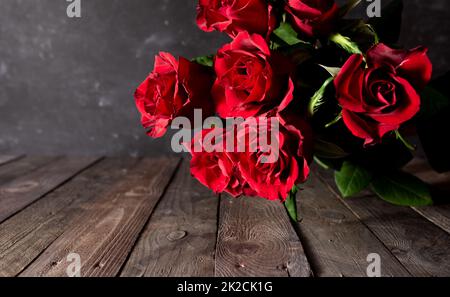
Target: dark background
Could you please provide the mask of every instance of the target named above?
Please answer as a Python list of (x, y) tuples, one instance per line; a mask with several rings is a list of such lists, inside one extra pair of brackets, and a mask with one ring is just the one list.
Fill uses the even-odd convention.
[[(67, 154), (79, 155), (92, 154), (121, 155), (154, 155), (170, 152), (170, 137), (157, 140), (148, 138), (140, 124), (132, 95), (136, 87), (152, 69), (154, 55), (159, 51), (166, 51), (189, 58), (214, 52), (228, 39), (219, 33), (204, 33), (195, 26), (195, 0), (82, 0), (82, 19), (69, 19), (66, 14), (67, 2), (63, 0), (0, 0), (0, 153)], [(448, 0), (405, 0), (404, 22), (400, 43), (409, 48), (424, 44), (430, 48), (430, 56), (435, 68), (434, 76), (445, 73), (450, 67), (448, 51), (450, 44), (450, 17)], [(359, 13), (363, 14), (368, 3), (364, 0)], [(389, 1), (382, 0), (383, 6)]]

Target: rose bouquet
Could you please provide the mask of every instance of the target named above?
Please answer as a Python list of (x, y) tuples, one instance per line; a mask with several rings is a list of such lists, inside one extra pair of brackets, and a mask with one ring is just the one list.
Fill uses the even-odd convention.
[[(418, 179), (400, 170), (412, 159), (415, 148), (406, 138), (417, 131), (422, 139), (428, 139), (427, 122), (448, 106), (448, 100), (444, 93), (429, 85), (432, 73), (432, 66), (425, 47), (402, 49), (396, 44), (400, 30), (402, 2), (394, 0), (381, 11), (381, 17), (365, 19), (347, 19), (347, 13), (361, 2), (352, 0), (340, 7), (332, 0), (199, 0), (197, 24), (204, 31), (219, 31), (228, 35), (231, 40), (214, 54), (192, 59), (178, 58), (162, 52), (155, 59), (154, 69), (135, 92), (136, 105), (141, 114), (141, 121), (150, 137), (162, 137), (170, 127), (193, 126), (194, 130), (192, 141), (189, 129), (181, 132), (171, 143), (182, 143), (185, 150), (191, 153), (191, 174), (204, 185), (218, 193), (226, 192), (234, 196), (255, 196), (284, 202), (292, 218), (296, 219), (295, 196), (300, 184), (306, 181), (313, 161), (326, 168), (335, 170), (336, 184), (344, 197), (353, 196), (370, 186), (383, 199), (393, 204), (415, 206), (429, 205), (433, 203), (428, 186)], [(199, 112), (208, 118), (203, 125), (198, 123)], [(423, 146), (429, 153), (435, 145), (429, 142)], [(186, 125), (182, 125), (180, 119), (187, 119)]]

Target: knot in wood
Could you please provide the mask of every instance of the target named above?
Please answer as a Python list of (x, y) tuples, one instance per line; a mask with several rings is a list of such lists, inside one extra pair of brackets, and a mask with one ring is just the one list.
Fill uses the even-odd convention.
[(177, 230), (172, 232), (167, 235), (167, 239), (170, 241), (174, 241), (179, 240), (187, 236), (187, 232), (182, 230)]

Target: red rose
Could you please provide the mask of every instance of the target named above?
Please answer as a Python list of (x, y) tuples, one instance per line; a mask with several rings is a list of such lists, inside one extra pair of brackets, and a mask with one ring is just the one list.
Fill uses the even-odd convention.
[[(191, 162), (191, 174), (204, 185), (217, 193), (227, 192), (235, 197), (242, 195), (251, 196), (256, 196), (255, 192), (249, 188), (248, 184), (242, 177), (237, 165), (233, 160), (230, 153), (226, 152), (224, 138), (225, 133), (223, 129), (219, 131), (223, 139), (217, 140), (216, 145), (222, 145), (222, 149), (219, 151), (208, 152), (203, 144), (203, 139), (215, 130), (210, 129), (208, 130), (204, 130), (195, 135), (190, 148), (192, 157)], [(196, 152), (195, 148), (196, 142), (200, 150)]]
[[(304, 182), (309, 174), (308, 162), (311, 156), (310, 147), (311, 139), (310, 130), (307, 124), (297, 117), (287, 117), (282, 119), (276, 118), (251, 118), (238, 125), (235, 130), (212, 129), (204, 130), (196, 135), (191, 145), (191, 174), (203, 184), (217, 193), (227, 192), (236, 197), (241, 195), (250, 196), (259, 196), (266, 199), (284, 201), (294, 185)], [(213, 150), (204, 145), (206, 136), (214, 139)], [(232, 148), (227, 150), (226, 141), (234, 135)], [(266, 131), (268, 137), (263, 140), (262, 131)]]
[(135, 93), (135, 99), (136, 105), (141, 115), (141, 121), (143, 126), (148, 129), (147, 134), (152, 137), (162, 137), (166, 132), (173, 118), (179, 116), (191, 116), (194, 108), (202, 108), (204, 113), (210, 114), (212, 109), (211, 101), (208, 95), (212, 84), (212, 75), (207, 68), (182, 58), (177, 61), (171, 54), (161, 52), (155, 59), (154, 70), (138, 88)]
[(288, 0), (285, 10), (292, 20), (294, 27), (302, 33), (309, 37), (317, 35), (326, 35), (332, 32), (339, 10), (334, 0)]
[(234, 41), (226, 45), (218, 51), (215, 61), (215, 69), (217, 77), (212, 90), (212, 94), (216, 105), (216, 110), (221, 117), (246, 117), (258, 115), (275, 108), (279, 111), (283, 110), (292, 101), (294, 86), (292, 81), (289, 76), (288, 69), (281, 58), (272, 54), (264, 38), (259, 35), (243, 32), (238, 34)]
[(383, 44), (378, 44), (367, 51), (366, 66), (363, 62), (363, 56), (357, 54), (350, 57), (334, 81), (338, 100), (343, 109), (342, 113), (345, 124), (354, 135), (365, 140), (365, 144), (371, 144), (379, 142), (386, 133), (399, 129), (400, 125), (414, 117), (420, 109), (420, 97), (418, 93), (430, 80), (433, 66), (427, 56), (427, 49), (422, 47), (411, 50), (394, 50)]
[(272, 7), (264, 0), (199, 0), (198, 10), (197, 23), (200, 28), (205, 31), (210, 32), (214, 30), (227, 33), (232, 37), (236, 36), (239, 32), (246, 31), (252, 33), (260, 34), (264, 36), (268, 36), (275, 26), (276, 21), (272, 13)]
[[(271, 200), (276, 200), (285, 201), (289, 193), (294, 186), (305, 181), (309, 174), (308, 157), (305, 156), (305, 148), (309, 147), (310, 138), (305, 136), (309, 134), (309, 130), (304, 122), (297, 118), (297, 122), (289, 124), (283, 121), (279, 121), (278, 134), (274, 120), (278, 118), (270, 118), (265, 121), (261, 121), (262, 118), (258, 118), (258, 126), (248, 120), (246, 120), (241, 127), (247, 127), (239, 129), (237, 139), (244, 139), (246, 141), (246, 148), (245, 152), (233, 154), (242, 176), (251, 188), (255, 191), (258, 196)], [(267, 130), (270, 145), (265, 145), (261, 141), (261, 135), (256, 133), (262, 129)], [(277, 145), (274, 146), (271, 140), (271, 133), (274, 133)], [(272, 149), (277, 149), (277, 152), (273, 152)]]

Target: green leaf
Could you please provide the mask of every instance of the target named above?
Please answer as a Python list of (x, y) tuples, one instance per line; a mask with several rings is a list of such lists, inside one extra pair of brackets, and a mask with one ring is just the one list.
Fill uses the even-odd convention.
[(326, 70), (331, 76), (336, 77), (340, 71), (342, 69), (339, 67), (331, 67), (319, 64), (319, 66)]
[(403, 6), (403, 0), (392, 0), (389, 4), (382, 8), (381, 14), (381, 18), (371, 18), (368, 23), (373, 27), (378, 34), (380, 41), (386, 43), (393, 44), (397, 43), (400, 35), (401, 29)]
[(435, 116), (445, 108), (450, 105), (450, 99), (442, 93), (431, 86), (427, 86), (421, 94), (421, 110), (419, 116), (424, 119), (428, 119)]
[(314, 160), (316, 163), (317, 164), (324, 169), (328, 170), (332, 168), (330, 164), (322, 159), (316, 156), (314, 156)]
[(362, 52), (359, 48), (358, 45), (349, 38), (337, 33), (330, 35), (330, 40), (342, 48), (346, 51), (351, 54), (362, 54)]
[(357, 194), (369, 186), (372, 178), (372, 173), (364, 168), (349, 161), (345, 161), (342, 166), (341, 171), (336, 171), (335, 176), (335, 180), (336, 184), (342, 195), (345, 198), (353, 196)]
[[(283, 54), (287, 56), (289, 56), (293, 63), (297, 65), (299, 65), (307, 61), (313, 57), (315, 49), (314, 48), (311, 44), (302, 42), (291, 46), (285, 46), (277, 47), (276, 49)], [(272, 39), (278, 39), (276, 36)], [(271, 41), (272, 44), (275, 41)], [(285, 42), (281, 41), (279, 42), (283, 43)]]
[(380, 41), (379, 37), (375, 29), (369, 24), (365, 24), (365, 26), (366, 30), (372, 34), (374, 39), (374, 44), (378, 44)]
[(213, 67), (214, 61), (214, 55), (206, 55), (208, 56), (203, 56), (192, 59), (192, 61), (205, 66), (212, 67)]
[(284, 42), (288, 45), (294, 45), (299, 43), (303, 43), (303, 41), (298, 38), (298, 34), (297, 33), (292, 27), (289, 23), (283, 22), (282, 22), (278, 28), (274, 30), (274, 34)]
[(308, 111), (309, 111), (309, 115), (312, 116), (316, 113), (321, 105), (324, 104), (324, 95), (327, 88), (331, 83), (334, 79), (334, 77), (330, 77), (325, 81), (321, 87), (312, 97), (310, 101)]
[(314, 151), (316, 156), (320, 158), (331, 159), (340, 159), (349, 156), (349, 154), (336, 144), (318, 138), (315, 140), (314, 147)]
[(362, 20), (358, 19), (348, 19), (340, 21), (341, 25), (339, 32), (343, 35), (349, 37), (352, 41), (358, 45), (359, 49), (363, 52), (367, 51), (371, 47), (379, 42), (378, 36), (373, 27)]
[(433, 201), (431, 195), (428, 185), (416, 177), (403, 172), (389, 173), (391, 174), (377, 176), (372, 183), (372, 189), (378, 196), (389, 203), (401, 206), (425, 206), (432, 205)]
[(292, 189), (284, 203), (285, 206), (291, 219), (295, 222), (298, 222), (298, 218), (296, 200), (296, 195), (298, 191), (298, 187), (294, 185), (293, 189)]
[(327, 170), (331, 169), (336, 170), (340, 170), (344, 161), (341, 159), (331, 159), (321, 158), (317, 156), (314, 156), (314, 161), (321, 167)]

